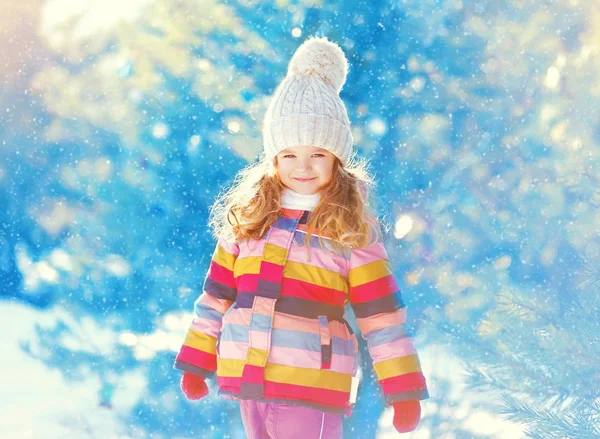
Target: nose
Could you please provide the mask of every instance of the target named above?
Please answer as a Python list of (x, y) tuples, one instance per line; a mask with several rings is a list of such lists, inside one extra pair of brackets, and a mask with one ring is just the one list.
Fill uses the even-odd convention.
[(298, 168), (301, 169), (309, 169), (310, 167), (310, 160), (307, 158), (302, 158), (304, 159), (299, 159), (298, 164)]

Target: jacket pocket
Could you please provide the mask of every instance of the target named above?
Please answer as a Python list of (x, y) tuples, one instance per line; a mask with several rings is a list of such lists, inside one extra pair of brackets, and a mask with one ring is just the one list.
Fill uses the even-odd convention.
[(231, 312), (235, 309), (237, 308), (235, 301), (225, 312), (221, 319), (221, 326), (217, 335), (216, 347), (216, 351), (217, 357), (220, 357), (220, 344), (222, 335), (227, 324), (226, 319)]
[(321, 369), (330, 369), (331, 365), (332, 355), (332, 341), (330, 333), (329, 323), (327, 315), (319, 315), (318, 318), (321, 349)]
[(357, 376), (359, 364), (361, 359), (359, 346), (357, 337), (352, 328), (350, 324), (344, 318), (343, 323), (346, 329), (345, 334), (345, 342), (344, 355), (348, 356), (354, 359), (354, 363), (352, 373), (353, 377)]

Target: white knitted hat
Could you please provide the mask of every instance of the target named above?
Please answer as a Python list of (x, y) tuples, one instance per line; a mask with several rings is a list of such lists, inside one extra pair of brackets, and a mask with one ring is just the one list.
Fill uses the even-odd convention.
[(351, 154), (353, 141), (346, 108), (339, 95), (347, 77), (348, 63), (343, 51), (337, 44), (328, 41), (326, 37), (310, 37), (295, 52), (289, 64), (286, 76), (276, 89), (265, 115), (263, 126), (263, 136), (264, 150), (267, 158), (272, 159), (280, 152), (288, 147), (313, 146), (325, 149), (337, 156), (345, 166)]

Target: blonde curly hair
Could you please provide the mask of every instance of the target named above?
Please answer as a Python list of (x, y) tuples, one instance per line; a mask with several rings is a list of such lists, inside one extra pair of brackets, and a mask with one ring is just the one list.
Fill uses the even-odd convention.
[[(343, 247), (362, 248), (373, 242), (375, 234), (380, 232), (375, 212), (371, 205), (371, 189), (376, 185), (368, 169), (368, 161), (352, 156), (345, 167), (336, 156), (330, 183), (321, 192), (320, 201), (307, 218), (307, 232), (304, 243), (308, 244), (311, 234), (318, 235), (322, 246), (322, 237), (331, 238), (334, 249), (342, 251)], [(277, 157), (269, 161), (263, 153), (258, 160), (239, 171), (230, 187), (218, 195), (210, 211), (208, 226), (212, 228), (215, 239), (221, 237), (230, 242), (240, 242), (247, 239), (260, 239), (278, 218), (281, 205), (281, 193), (285, 187), (279, 178), (277, 171)]]

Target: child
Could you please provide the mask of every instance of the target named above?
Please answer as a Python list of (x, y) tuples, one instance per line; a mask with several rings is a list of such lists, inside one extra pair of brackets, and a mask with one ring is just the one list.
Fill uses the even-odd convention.
[(367, 346), (387, 404), (394, 406), (394, 425), (399, 432), (413, 431), (420, 419), (420, 401), (429, 397), (412, 337), (405, 332), (406, 310), (388, 260), (379, 225), (367, 203), (366, 187), (372, 183), (363, 163), (353, 160), (351, 131), (346, 109), (339, 95), (347, 74), (347, 61), (340, 47), (324, 38), (310, 38), (294, 53), (286, 76), (270, 102), (263, 125), (264, 154), (259, 162), (243, 169), (229, 191), (218, 199), (211, 212), (211, 222), (218, 241), (201, 294), (195, 303), (194, 318), (174, 365), (183, 372), (181, 387), (188, 399), (200, 399), (209, 392), (204, 379), (216, 372), (220, 396), (240, 401), (242, 419), (249, 438), (318, 439), (342, 438), (342, 415), (349, 415), (354, 400), (351, 391), (358, 366), (358, 342), (344, 316), (344, 304), (350, 303)]

